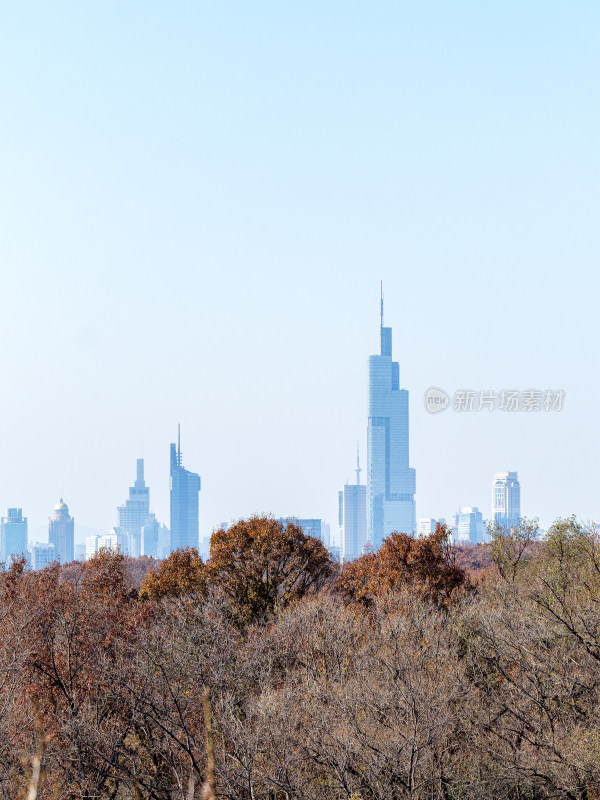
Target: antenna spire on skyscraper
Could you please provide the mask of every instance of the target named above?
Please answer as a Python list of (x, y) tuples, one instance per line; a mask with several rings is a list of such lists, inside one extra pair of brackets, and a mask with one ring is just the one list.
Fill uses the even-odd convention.
[(356, 471), (357, 479), (356, 481), (357, 485), (360, 485), (360, 474), (362, 470), (361, 471), (359, 460), (359, 443), (357, 440), (357, 467), (355, 471)]
[(177, 459), (177, 464), (180, 468), (182, 462), (181, 461), (181, 457), (180, 436), (180, 423), (178, 423), (178, 438)]
[(384, 319), (384, 305), (383, 284), (381, 279), (380, 284), (381, 297), (380, 304), (380, 308), (381, 326), (383, 329)]

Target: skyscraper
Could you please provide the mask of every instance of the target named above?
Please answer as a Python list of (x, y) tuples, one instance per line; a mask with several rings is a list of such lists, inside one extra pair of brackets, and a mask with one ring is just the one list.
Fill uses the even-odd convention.
[(150, 506), (149, 487), (146, 486), (144, 478), (144, 459), (137, 459), (137, 476), (133, 487), (129, 488), (129, 496), (124, 505), (118, 507), (119, 521), (118, 527), (124, 532), (127, 542), (125, 548), (131, 556), (136, 557), (141, 554), (141, 531), (149, 516)]
[(68, 507), (63, 501), (61, 496), (59, 503), (55, 506), (53, 514), (49, 519), (49, 543), (54, 546), (54, 558), (64, 564), (68, 563), (74, 560), (74, 519), (70, 516)]
[(492, 519), (494, 527), (509, 529), (519, 525), (520, 517), (520, 485), (517, 472), (502, 472), (495, 474), (492, 489)]
[(155, 514), (151, 513), (141, 529), (141, 555), (150, 556), (154, 558), (158, 558), (159, 552), (159, 536), (160, 526), (156, 518)]
[(31, 568), (34, 570), (41, 570), (47, 567), (54, 562), (57, 558), (54, 545), (49, 543), (40, 543), (36, 542), (30, 547), (31, 557)]
[(367, 496), (368, 536), (376, 550), (380, 547), (383, 539), (394, 531), (412, 534), (416, 528), (416, 513), (414, 496), (416, 489), (415, 470), (409, 467), (409, 391), (400, 388), (400, 376), (399, 363), (392, 361), (392, 329), (383, 325), (383, 292), (381, 298), (380, 354), (369, 356), (368, 424), (367, 451), (368, 466), (367, 475)]
[(342, 557), (344, 562), (352, 560), (358, 557), (362, 554), (363, 547), (367, 541), (367, 523), (366, 486), (360, 484), (360, 476), (361, 470), (359, 462), (358, 446), (357, 449), (356, 484), (350, 484), (346, 483), (340, 493), (340, 511), (341, 515), (340, 522), (342, 541)]
[(430, 536), (435, 532), (438, 520), (434, 518), (421, 518), (418, 520), (417, 531), (417, 538), (425, 538)]
[(22, 516), (22, 508), (8, 508), (6, 517), (3, 517), (0, 524), (0, 548), (2, 561), (8, 563), (21, 556), (27, 556), (28, 530), (27, 518)]
[(482, 514), (477, 507), (461, 507), (456, 517), (457, 527), (456, 540), (456, 544), (470, 544), (472, 545), (485, 542), (488, 538), (486, 528)]
[(303, 530), (302, 531), (305, 535), (313, 537), (323, 541), (322, 520), (319, 518), (307, 518), (287, 517), (277, 519), (281, 524), (284, 530), (290, 522)]
[(201, 488), (200, 476), (185, 469), (182, 465), (180, 442), (180, 429), (178, 425), (178, 442), (170, 444), (170, 492), (171, 546), (172, 550), (190, 547), (199, 548), (199, 541), (198, 495)]

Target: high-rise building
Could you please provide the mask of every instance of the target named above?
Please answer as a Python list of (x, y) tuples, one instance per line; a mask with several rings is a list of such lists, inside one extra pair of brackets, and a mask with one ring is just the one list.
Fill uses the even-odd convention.
[(90, 559), (97, 553), (98, 549), (98, 543), (99, 537), (96, 535), (91, 535), (86, 537), (85, 544), (85, 556), (86, 560)]
[(129, 536), (119, 527), (113, 527), (108, 534), (98, 537), (97, 542), (97, 551), (103, 550), (107, 550), (115, 552), (119, 552), (130, 555), (127, 549), (129, 541)]
[(74, 519), (70, 516), (68, 507), (63, 501), (61, 496), (59, 503), (55, 506), (53, 514), (49, 519), (49, 541), (54, 547), (54, 558), (64, 564), (68, 563), (74, 560)]
[(359, 462), (359, 454), (357, 449), (356, 484), (350, 484), (346, 483), (340, 493), (340, 508), (341, 518), (340, 523), (342, 542), (341, 549), (344, 562), (352, 560), (360, 556), (367, 541), (367, 488), (359, 482), (361, 470)]
[(488, 538), (486, 526), (483, 520), (482, 514), (477, 507), (464, 507), (459, 510), (456, 519), (456, 528), (457, 528), (455, 540), (456, 544), (476, 544), (486, 542)]
[(158, 544), (158, 558), (167, 558), (171, 552), (171, 536), (169, 528), (163, 523), (159, 523)]
[(438, 520), (434, 518), (419, 518), (418, 523), (417, 530), (417, 534), (418, 538), (424, 538), (428, 537), (435, 532)]
[(156, 518), (155, 514), (151, 513), (141, 529), (141, 555), (149, 556), (155, 558), (159, 558), (159, 536), (160, 526)]
[(289, 517), (285, 518), (279, 518), (279, 522), (282, 524), (284, 531), (289, 522), (301, 528), (303, 533), (307, 536), (311, 536), (320, 540), (323, 541), (322, 520), (318, 518), (304, 518)]
[(149, 487), (146, 486), (144, 478), (144, 459), (137, 459), (137, 476), (133, 487), (129, 488), (129, 496), (124, 505), (118, 507), (119, 519), (119, 526), (127, 538), (127, 542), (125, 548), (131, 556), (136, 557), (141, 554), (141, 531), (149, 516), (150, 506)]
[(378, 550), (384, 538), (394, 531), (412, 534), (416, 528), (416, 513), (414, 496), (416, 489), (415, 469), (409, 467), (409, 392), (400, 388), (400, 376), (399, 363), (392, 360), (392, 328), (383, 326), (383, 292), (381, 298), (380, 354), (370, 356), (368, 370), (369, 381), (368, 394), (368, 445), (367, 496), (368, 538)]
[(21, 508), (8, 508), (6, 516), (2, 518), (0, 525), (0, 548), (2, 560), (7, 563), (11, 562), (16, 558), (22, 557), (27, 557), (28, 529), (27, 517), (23, 517)]
[(55, 561), (58, 560), (54, 545), (50, 543), (42, 543), (36, 542), (31, 547), (31, 568), (34, 570), (41, 570), (47, 567)]
[(182, 465), (180, 442), (180, 428), (178, 428), (178, 444), (170, 444), (170, 512), (171, 546), (172, 550), (191, 547), (199, 548), (199, 528), (198, 497), (201, 487), (200, 476), (185, 469)]
[(518, 527), (520, 519), (520, 485), (517, 472), (503, 472), (495, 474), (492, 489), (492, 520), (494, 527), (508, 529)]

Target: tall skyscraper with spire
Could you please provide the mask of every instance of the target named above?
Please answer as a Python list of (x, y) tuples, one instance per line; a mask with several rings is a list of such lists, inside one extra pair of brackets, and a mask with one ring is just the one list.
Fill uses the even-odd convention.
[(409, 392), (400, 388), (400, 374), (399, 363), (392, 360), (392, 327), (384, 327), (382, 290), (381, 295), (380, 354), (369, 356), (368, 371), (367, 496), (368, 535), (376, 550), (380, 547), (384, 538), (394, 531), (412, 534), (416, 529), (416, 513), (414, 496), (416, 489), (415, 469), (409, 467)]
[(180, 440), (180, 426), (178, 426), (178, 442), (170, 444), (170, 496), (171, 546), (172, 550), (191, 547), (199, 548), (199, 528), (198, 497), (201, 486), (200, 476), (185, 469), (182, 464)]

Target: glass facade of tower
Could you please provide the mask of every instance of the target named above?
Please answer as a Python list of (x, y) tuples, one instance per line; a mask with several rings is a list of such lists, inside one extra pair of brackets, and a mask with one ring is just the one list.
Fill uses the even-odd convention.
[(122, 530), (126, 538), (125, 548), (130, 556), (137, 557), (141, 554), (141, 531), (149, 516), (150, 506), (149, 487), (146, 486), (144, 478), (144, 459), (137, 459), (137, 471), (134, 486), (129, 488), (129, 496), (124, 505), (118, 507), (119, 521), (119, 526)]
[(54, 558), (64, 564), (69, 563), (74, 560), (75, 556), (74, 549), (74, 519), (70, 516), (68, 507), (61, 497), (58, 504), (55, 506), (53, 514), (49, 519), (49, 543), (54, 546)]
[(366, 485), (358, 484), (345, 484), (341, 493), (342, 499), (342, 555), (344, 562), (350, 561), (360, 556), (364, 545), (367, 541)]
[(392, 330), (381, 325), (381, 353), (369, 357), (368, 374), (369, 385), (368, 398), (368, 421), (367, 444), (368, 449), (367, 492), (368, 536), (376, 549), (380, 547), (383, 539), (394, 531), (412, 534), (416, 528), (416, 513), (414, 496), (416, 489), (415, 470), (409, 467), (409, 428), (408, 391), (399, 388), (399, 363), (392, 361)]
[(11, 562), (16, 558), (27, 555), (28, 533), (28, 525), (27, 518), (23, 516), (21, 508), (8, 508), (6, 517), (3, 517), (0, 526), (0, 548), (2, 560), (7, 563)]
[(487, 531), (482, 514), (477, 507), (462, 507), (457, 514), (457, 532), (456, 539), (458, 544), (476, 544), (488, 541)]
[(185, 469), (182, 465), (180, 445), (170, 444), (170, 500), (171, 526), (171, 550), (190, 547), (199, 548), (199, 526), (198, 497), (201, 487), (201, 481), (200, 476)]
[(319, 518), (306, 518), (289, 517), (285, 518), (279, 518), (279, 520), (285, 530), (289, 522), (301, 528), (303, 533), (307, 536), (313, 537), (323, 541), (322, 520)]
[(492, 518), (494, 527), (509, 529), (514, 527), (518, 527), (520, 519), (520, 485), (517, 472), (505, 472), (495, 474), (492, 489)]

